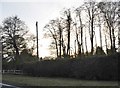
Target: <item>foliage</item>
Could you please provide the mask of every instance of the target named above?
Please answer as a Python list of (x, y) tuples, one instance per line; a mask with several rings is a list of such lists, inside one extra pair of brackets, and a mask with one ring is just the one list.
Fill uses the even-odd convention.
[(118, 78), (118, 58), (120, 55), (120, 53), (118, 53), (114, 55), (104, 56), (92, 56), (87, 58), (81, 59), (77, 58), (79, 59), (65, 59), (49, 60), (43, 61), (32, 63), (30, 63), (24, 64), (23, 69), (24, 73), (28, 75), (37, 76), (55, 77), (71, 77), (81, 79), (99, 80), (117, 80)]
[(108, 31), (109, 31), (109, 35), (111, 47), (112, 53), (115, 53), (116, 51), (116, 44), (115, 46), (116, 39), (116, 35), (115, 31), (118, 31), (116, 27), (118, 27), (118, 17), (119, 19), (118, 14), (118, 6), (119, 2), (101, 2), (98, 4), (98, 8), (102, 11), (101, 12), (103, 15), (103, 17), (106, 23)]
[[(27, 49), (25, 49), (21, 52), (20, 57), (22, 59), (13, 60), (9, 62), (5, 59), (1, 62), (3, 62), (2, 65), (3, 65), (2, 68), (5, 69), (9, 69), (7, 70), (14, 69), (22, 69), (23, 68), (22, 64), (23, 66), (23, 63), (28, 63), (37, 62), (38, 60), (38, 58), (36, 56), (32, 55), (32, 54), (31, 50)], [(23, 61), (22, 62), (22, 63), (19, 62)]]
[[(56, 49), (56, 55), (57, 57), (55, 61), (54, 59), (50, 60), (38, 61), (37, 57), (32, 55), (34, 48), (35, 48), (33, 43), (31, 50), (27, 49), (26, 44), (27, 46), (26, 41), (29, 42), (29, 40), (25, 40), (24, 35), (26, 35), (27, 31), (27, 27), (23, 21), (21, 20), (16, 16), (6, 18), (3, 22), (2, 28), (1, 26), (0, 29), (2, 29), (2, 39), (3, 51), (4, 57), (6, 54), (8, 58), (4, 59), (3, 62), (3, 68), (6, 69), (21, 69), (25, 72), (23, 73), (34, 76), (39, 76), (60, 77), (70, 77), (84, 79), (108, 80), (117, 80), (118, 78), (118, 58), (120, 55), (120, 53), (119, 53), (112, 55), (111, 54), (116, 52), (116, 39), (119, 34), (118, 32), (117, 34), (117, 27), (119, 26), (117, 23), (118, 19), (117, 2), (103, 2), (97, 3), (93, 1), (91, 2), (85, 2), (81, 7), (76, 9), (78, 13), (73, 13), (71, 9), (68, 9), (63, 12), (65, 17), (61, 17), (55, 20), (51, 20), (44, 28), (46, 32), (47, 37), (49, 37), (53, 39), (51, 46)], [(96, 41), (96, 48), (95, 55), (93, 55), (94, 49), (94, 39), (97, 41), (95, 38), (96, 28), (97, 30), (97, 25), (99, 25), (99, 31), (102, 32), (101, 29), (105, 29), (109, 35), (108, 34), (109, 38), (107, 41), (106, 36), (106, 34), (100, 34), (100, 39), (101, 45), (99, 48)], [(104, 40), (103, 36), (105, 36), (106, 50), (108, 56), (105, 56), (105, 51), (104, 53), (102, 39)], [(75, 57), (73, 60), (71, 53), (72, 53), (71, 48), (76, 49), (75, 52)], [(91, 46), (91, 53), (88, 52), (88, 48), (89, 42), (90, 42)], [(33, 40), (35, 43), (35, 38), (34, 36), (31, 38), (30, 36), (30, 41)], [(74, 36), (74, 27), (72, 26), (76, 26), (75, 27), (76, 34)], [(74, 40), (75, 42), (73, 47), (72, 44)], [(78, 16), (75, 16), (75, 22), (73, 16), (76, 15)], [(85, 50), (83, 46), (84, 44), (86, 48)], [(84, 49), (87, 53), (85, 55), (84, 51)], [(72, 41), (71, 36), (72, 38), (76, 38)], [(82, 15), (82, 10), (84, 13), (84, 15)], [(91, 41), (88, 42), (88, 38)], [(11, 58), (11, 62), (7, 62), (10, 60)], [(21, 59), (16, 59), (18, 57)], [(110, 43), (110, 47), (109, 45), (108, 43)], [(85, 16), (85, 21), (84, 19)], [(101, 18), (103, 19), (98, 19)], [(104, 22), (99, 22), (102, 21)], [(79, 21), (79, 26), (78, 24)], [(78, 46), (75, 45), (77, 44)]]
[(31, 62), (38, 61), (38, 58), (36, 56), (32, 55), (32, 53), (30, 49), (25, 49), (21, 52), (20, 56), (23, 60), (23, 63)]
[(96, 49), (96, 50), (95, 54), (98, 55), (105, 55), (105, 53), (103, 49), (101, 49), (103, 48), (98, 46)]
[[(3, 53), (4, 51), (3, 56), (6, 58), (10, 58), (11, 60), (11, 56), (13, 60), (14, 59), (18, 58), (21, 51), (25, 48), (26, 48), (26, 44), (24, 36), (25, 36), (27, 32), (28, 32), (27, 27), (23, 21), (18, 18), (17, 16), (14, 16), (10, 17), (4, 19), (1, 29), (2, 31), (2, 35), (3, 49)], [(6, 56), (8, 57), (5, 57)]]
[[(114, 53), (116, 52), (116, 48), (118, 48), (117, 43), (118, 45), (119, 40), (118, 36), (119, 36), (118, 30), (119, 24), (118, 26), (119, 16), (119, 9), (118, 5), (120, 2), (96, 2), (93, 0), (92, 1), (84, 2), (85, 3), (78, 7), (73, 9), (69, 8), (68, 9), (66, 8), (62, 10), (62, 14), (65, 14), (56, 19), (58, 20), (51, 20), (45, 27), (45, 29), (48, 31), (44, 34), (48, 33), (46, 34), (50, 36), (46, 36), (52, 38), (53, 38), (51, 46), (54, 45), (54, 49), (56, 49), (56, 54), (57, 58), (58, 56), (60, 57), (66, 54), (69, 56), (71, 55), (71, 48), (73, 48), (75, 56), (78, 54), (80, 55), (85, 53), (83, 52), (88, 52), (91, 48), (91, 53), (93, 56), (94, 52), (94, 45), (98, 50), (97, 46), (99, 42), (100, 43), (100, 47), (103, 48), (105, 45), (106, 49), (106, 53), (107, 52), (107, 48), (109, 48), (113, 51), (111, 52)], [(88, 48), (89, 44), (89, 42), (91, 47)], [(108, 39), (104, 38), (106, 36), (106, 34)], [(99, 35), (99, 39), (98, 37), (95, 37)], [(63, 49), (62, 51), (61, 53), (61, 49)], [(101, 53), (104, 54), (104, 53), (105, 52)], [(98, 31), (99, 29), (99, 33)], [(74, 45), (73, 43), (74, 41)], [(102, 52), (102, 48), (101, 50)], [(64, 52), (65, 50), (65, 54)], [(61, 25), (58, 25), (59, 24)], [(106, 33), (103, 33), (104, 32)]]

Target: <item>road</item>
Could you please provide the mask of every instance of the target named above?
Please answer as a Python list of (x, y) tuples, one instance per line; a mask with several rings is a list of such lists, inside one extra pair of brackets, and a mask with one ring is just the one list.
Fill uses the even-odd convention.
[(17, 87), (15, 86), (2, 83), (0, 83), (0, 87), (3, 88), (19, 88), (21, 87)]

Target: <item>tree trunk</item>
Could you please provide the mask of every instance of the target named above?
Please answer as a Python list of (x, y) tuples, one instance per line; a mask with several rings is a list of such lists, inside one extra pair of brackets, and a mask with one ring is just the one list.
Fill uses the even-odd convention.
[(82, 51), (80, 52), (84, 53), (83, 42), (83, 26), (80, 14), (79, 12), (79, 19), (80, 23), (81, 35), (81, 45), (80, 43), (81, 47), (80, 47)]
[(86, 53), (88, 56), (88, 51), (87, 44), (86, 33), (86, 29), (85, 31), (85, 41)]
[(75, 51), (75, 59), (76, 57), (76, 40), (74, 41)]
[(97, 39), (95, 34), (95, 45), (97, 49)]
[(106, 52), (108, 55), (107, 49), (108, 49), (107, 45), (107, 41), (106, 36), (105, 34), (105, 42), (106, 48)]
[(59, 56), (58, 53), (58, 46), (57, 41), (58, 40), (54, 39), (55, 40), (55, 44), (57, 57)]
[(63, 54), (64, 57), (66, 53), (66, 48), (64, 44), (63, 36), (62, 34), (62, 39), (61, 37), (62, 41), (61, 43)]
[(100, 18), (99, 16), (98, 20), (99, 18), (99, 28), (100, 40), (100, 46), (102, 49), (102, 38), (101, 29)]
[(18, 59), (19, 59), (19, 50), (17, 46), (15, 38), (13, 38), (13, 45), (15, 49), (16, 53), (15, 51), (15, 58)]
[(81, 47), (78, 37), (77, 28), (75, 24), (76, 34), (76, 39), (78, 47), (78, 55), (81, 55)]
[[(89, 25), (90, 23), (89, 28), (90, 37), (91, 45), (91, 54), (93, 55), (94, 48), (93, 45), (93, 41), (94, 33), (93, 35), (94, 30), (93, 26), (94, 28), (94, 6), (92, 5), (91, 11), (87, 6), (89, 18)], [(90, 29), (91, 29), (91, 30), (90, 31)]]
[(111, 30), (111, 26), (107, 18), (106, 14), (104, 15), (107, 25), (108, 25), (109, 33), (110, 41), (111, 47), (111, 51), (113, 48), (113, 44), (112, 46), (113, 43), (112, 36), (111, 32), (112, 34)]
[(61, 49), (62, 43), (61, 45), (62, 40), (61, 42), (62, 35), (62, 31), (60, 26), (60, 22), (59, 25), (59, 34), (60, 32), (59, 38), (59, 42), (60, 46), (59, 44), (59, 49), (60, 53), (59, 51), (59, 56), (61, 59)]
[(93, 13), (92, 11), (92, 15), (91, 24), (91, 54), (93, 55), (94, 48), (93, 45), (93, 36), (94, 38), (93, 31), (94, 33), (93, 29), (94, 31), (93, 24), (94, 16), (93, 18)]
[(68, 41), (67, 50), (67, 54), (69, 57), (70, 53), (70, 30), (68, 30)]
[(67, 51), (67, 55), (70, 56), (70, 32), (71, 20), (71, 15), (69, 10), (68, 9), (67, 21), (68, 25), (67, 23), (68, 31), (67, 29), (68, 33), (68, 40)]
[(115, 38), (114, 29), (112, 27), (112, 31), (113, 41), (113, 47), (112, 50), (114, 54), (116, 51), (115, 42)]

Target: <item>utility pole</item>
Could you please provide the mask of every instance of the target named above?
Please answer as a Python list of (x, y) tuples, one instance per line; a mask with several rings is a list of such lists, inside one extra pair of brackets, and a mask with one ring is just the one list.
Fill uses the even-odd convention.
[(37, 45), (37, 58), (39, 58), (39, 53), (38, 40), (38, 22), (36, 20), (36, 33)]

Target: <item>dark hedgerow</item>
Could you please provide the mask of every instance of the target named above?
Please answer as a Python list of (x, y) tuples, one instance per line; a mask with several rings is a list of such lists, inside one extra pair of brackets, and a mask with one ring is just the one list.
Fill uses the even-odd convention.
[(104, 56), (97, 56), (81, 59), (80, 58), (74, 59), (65, 59), (42, 61), (34, 63), (24, 64), (23, 69), (24, 73), (32, 76), (38, 76), (55, 77), (69, 77), (81, 79), (99, 80), (118, 80), (118, 59), (120, 55), (119, 53), (118, 53), (114, 55)]

